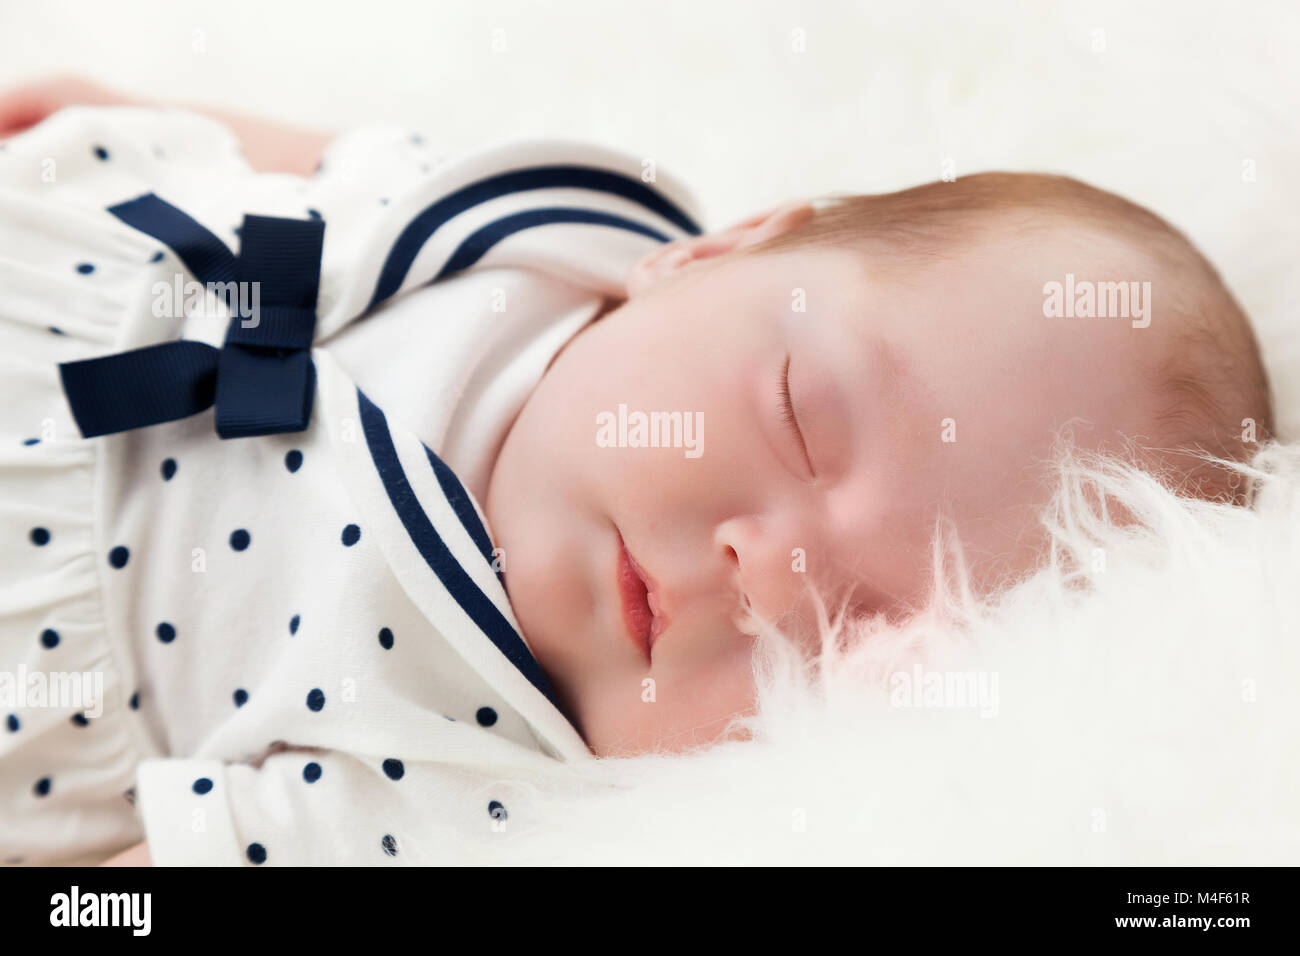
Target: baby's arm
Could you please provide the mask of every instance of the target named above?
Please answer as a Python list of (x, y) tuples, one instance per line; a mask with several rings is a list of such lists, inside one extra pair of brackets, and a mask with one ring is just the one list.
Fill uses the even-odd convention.
[(105, 861), (101, 866), (121, 867), (148, 866), (152, 865), (147, 843), (142, 842), (116, 855)]
[[(333, 134), (309, 130), (288, 128), (240, 114), (206, 107), (184, 106), (184, 108), (209, 116), (228, 126), (237, 135), (248, 164), (258, 171), (307, 175), (314, 171), (324, 148), (333, 138)], [(83, 105), (108, 105), (175, 108), (181, 105), (126, 97), (82, 79), (67, 77), (37, 82), (0, 94), (0, 139), (14, 135), (38, 123), (64, 107)]]

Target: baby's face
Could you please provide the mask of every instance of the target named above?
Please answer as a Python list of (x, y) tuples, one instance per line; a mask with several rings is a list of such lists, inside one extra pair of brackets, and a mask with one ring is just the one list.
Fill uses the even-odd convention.
[[(1054, 429), (1079, 416), (1093, 424), (1078, 444), (1094, 447), (1115, 432), (1141, 433), (1142, 332), (1123, 320), (1044, 319), (1042, 284), (1088, 268), (1066, 248), (1004, 237), (890, 279), (875, 277), (862, 253), (823, 248), (678, 262), (670, 251), (634, 284), (631, 298), (582, 332), (558, 356), (518, 417), (499, 455), (486, 502), (489, 522), (504, 552), (506, 585), (523, 633), (585, 739), (602, 756), (690, 746), (717, 740), (732, 717), (753, 708), (752, 633), (743, 628), (742, 604), (804, 641), (816, 639), (813, 587), (857, 612), (899, 614), (923, 599), (930, 581), (930, 539), (940, 510), (955, 521), (979, 584), (1032, 567), (1041, 546), (1035, 512), (1048, 495), (1039, 465), (1049, 457)], [(677, 447), (636, 447), (636, 413), (678, 413), (684, 424)]]

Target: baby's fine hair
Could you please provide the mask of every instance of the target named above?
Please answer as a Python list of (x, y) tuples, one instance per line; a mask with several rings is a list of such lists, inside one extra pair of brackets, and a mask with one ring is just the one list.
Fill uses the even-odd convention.
[[(880, 261), (902, 263), (939, 257), (955, 242), (968, 241), (993, 219), (1018, 230), (1058, 229), (1065, 223), (1119, 240), (1162, 279), (1159, 321), (1173, 323), (1171, 345), (1154, 371), (1155, 418), (1162, 431), (1156, 438), (1162, 450), (1208, 454), (1237, 461), (1246, 459), (1273, 434), (1273, 416), (1268, 379), (1251, 324), (1215, 269), (1183, 234), (1154, 213), (1119, 196), (1062, 175), (989, 172), (882, 194), (834, 196), (821, 200), (815, 215), (802, 225), (750, 248), (749, 253), (760, 254), (818, 245), (865, 249)], [(1230, 471), (1182, 467), (1183, 490), (1209, 497), (1235, 497), (1223, 481)]]

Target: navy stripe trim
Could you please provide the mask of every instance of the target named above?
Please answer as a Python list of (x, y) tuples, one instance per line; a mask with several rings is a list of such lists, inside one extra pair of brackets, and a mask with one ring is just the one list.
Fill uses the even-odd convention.
[(432, 450), (425, 446), (425, 451), (444, 496), (450, 504), (463, 526), (474, 542), (480, 552), (505, 586), (501, 572), (494, 567), (493, 547), (486, 529), (480, 520), (469, 496), (463, 485), (454, 473)]
[(650, 237), (665, 243), (671, 239), (662, 232), (621, 216), (588, 209), (565, 207), (548, 207), (516, 213), (486, 224), (466, 238), (455, 251), (433, 281), (437, 281), (474, 265), (497, 243), (513, 234), (527, 229), (546, 225), (570, 223), (599, 225), (622, 229)]
[(149, 235), (170, 248), (200, 282), (234, 282), (236, 257), (219, 238), (183, 211), (163, 200), (152, 192), (110, 207), (106, 210), (126, 224)]
[(357, 393), (361, 421), (370, 454), (389, 499), (415, 547), (442, 584), (472, 621), (493, 643), (518, 671), (559, 709), (549, 682), (522, 639), (500, 611), (473, 581), (445, 544), (421, 507), (400, 463), (384, 414), (358, 388)]
[(577, 188), (613, 194), (630, 200), (663, 217), (691, 235), (699, 235), (702, 230), (685, 212), (657, 191), (630, 177), (600, 169), (578, 166), (541, 166), (496, 175), (468, 185), (444, 197), (422, 210), (404, 229), (389, 252), (379, 276), (368, 309), (397, 293), (420, 250), (438, 228), (470, 208), (508, 194), (544, 188)]

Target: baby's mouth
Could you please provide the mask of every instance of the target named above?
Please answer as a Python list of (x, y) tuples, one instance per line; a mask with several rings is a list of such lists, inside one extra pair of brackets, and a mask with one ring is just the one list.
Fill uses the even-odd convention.
[(616, 589), (619, 597), (625, 631), (650, 662), (652, 649), (666, 622), (658, 610), (653, 579), (636, 562), (629, 552), (619, 532), (619, 552), (616, 564)]

